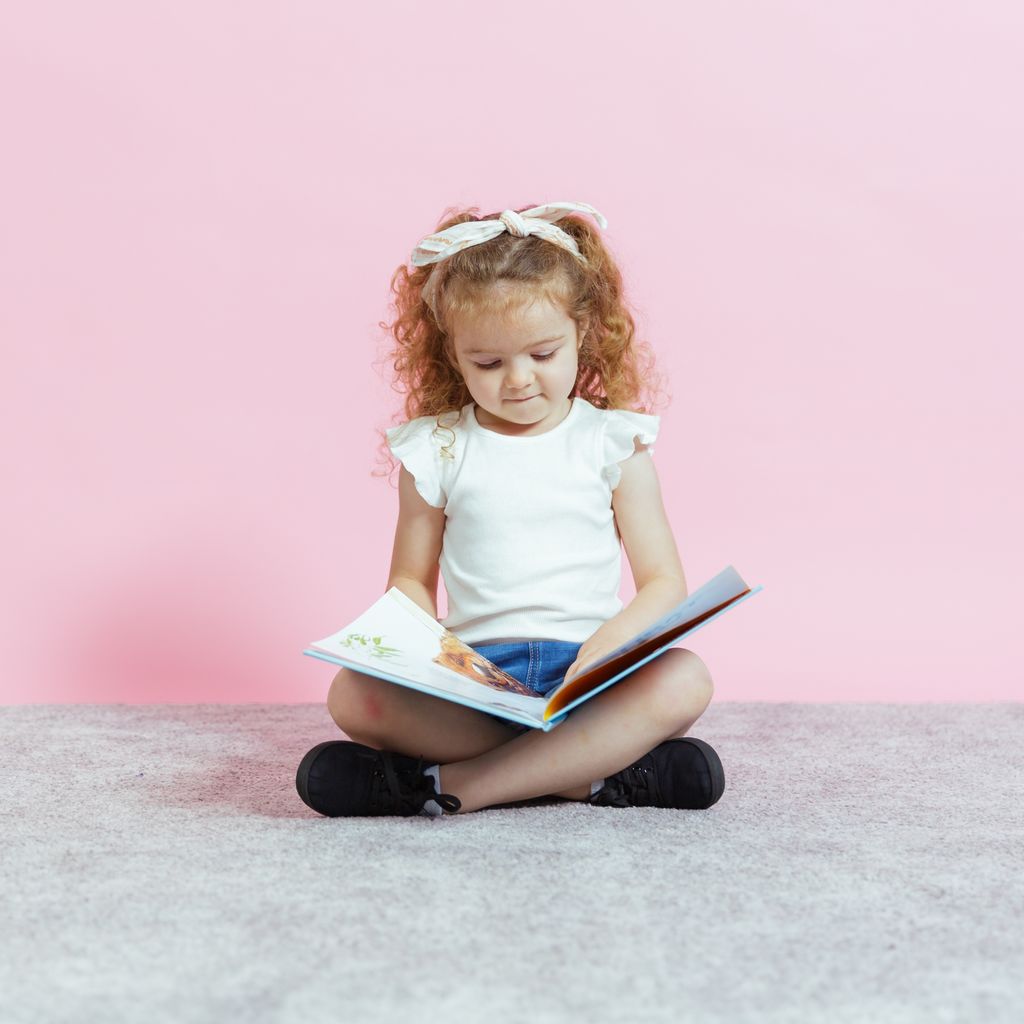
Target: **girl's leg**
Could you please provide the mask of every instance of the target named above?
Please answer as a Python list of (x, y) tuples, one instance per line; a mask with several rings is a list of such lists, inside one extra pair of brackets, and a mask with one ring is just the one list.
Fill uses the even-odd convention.
[[(521, 734), (498, 719), (470, 708), (343, 667), (332, 681), (327, 702), (328, 708), (336, 724), (355, 742), (415, 757), (423, 756), (426, 764), (467, 761), (508, 742)], [(583, 790), (549, 794), (569, 799), (581, 799), (589, 794), (589, 784)]]
[(590, 793), (590, 783), (624, 769), (666, 739), (684, 734), (706, 709), (713, 692), (713, 683), (704, 662), (691, 651), (673, 648), (571, 712), (567, 719), (550, 732), (531, 730), (479, 754), (441, 765), (441, 791), (459, 797), (462, 812), (554, 794), (582, 800)]

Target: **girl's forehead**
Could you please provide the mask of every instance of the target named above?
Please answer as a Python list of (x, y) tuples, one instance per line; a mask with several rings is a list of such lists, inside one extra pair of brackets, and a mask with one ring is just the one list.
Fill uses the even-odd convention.
[(571, 321), (564, 309), (542, 298), (507, 310), (480, 310), (453, 318), (453, 334), (459, 340), (475, 340), (479, 335), (516, 337), (537, 334), (538, 340), (548, 336), (544, 332), (564, 330)]

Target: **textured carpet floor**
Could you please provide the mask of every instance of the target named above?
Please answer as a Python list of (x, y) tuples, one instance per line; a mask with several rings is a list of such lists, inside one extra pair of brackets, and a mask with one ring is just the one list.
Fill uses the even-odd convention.
[(725, 797), (709, 811), (596, 808), (555, 799), (443, 819), (324, 819), (305, 808), (294, 791), (294, 768), (310, 745), (340, 736), (321, 705), (24, 706), (0, 708), (2, 931), (0, 935), (0, 1022), (155, 1022), (601, 1022), (1018, 1022), (1024, 1019), (1024, 810), (1024, 705), (717, 704), (691, 730), (718, 749), (728, 774)]

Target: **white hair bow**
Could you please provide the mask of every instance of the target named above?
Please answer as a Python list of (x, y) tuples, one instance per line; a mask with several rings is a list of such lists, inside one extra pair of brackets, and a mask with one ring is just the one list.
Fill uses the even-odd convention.
[[(470, 246), (488, 241), (506, 230), (520, 238), (533, 234), (562, 247), (579, 257), (579, 248), (574, 238), (553, 223), (570, 213), (576, 211), (591, 214), (603, 230), (608, 226), (604, 216), (589, 204), (570, 202), (553, 202), (518, 212), (508, 209), (504, 210), (497, 219), (463, 222), (423, 238), (412, 252), (411, 261), (414, 266), (421, 266), (441, 261)], [(423, 298), (434, 309), (434, 285), (437, 275), (432, 273), (423, 290)]]

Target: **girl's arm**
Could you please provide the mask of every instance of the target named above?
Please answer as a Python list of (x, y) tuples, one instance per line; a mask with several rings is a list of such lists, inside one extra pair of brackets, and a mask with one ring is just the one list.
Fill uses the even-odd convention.
[(400, 469), (399, 488), (399, 511), (387, 588), (396, 587), (433, 617), (437, 619), (437, 589), (439, 574), (439, 564), (445, 520), (445, 510), (430, 505), (418, 492), (412, 475), (403, 464)]
[(630, 566), (636, 588), (635, 598), (614, 617), (603, 624), (581, 647), (576, 660), (566, 673), (566, 678), (576, 674), (648, 628), (685, 599), (687, 586), (680, 557), (664, 507), (655, 466), (644, 445), (637, 443), (633, 455), (620, 463), (621, 477), (612, 495), (612, 505), (616, 523)]
[[(687, 584), (674, 536), (665, 511), (656, 468), (646, 446), (636, 442), (634, 454), (619, 464), (621, 471), (620, 481), (612, 493), (612, 506), (616, 523), (630, 566), (637, 593), (633, 601), (612, 622), (619, 620), (637, 625), (629, 634), (639, 633), (687, 597)], [(666, 595), (663, 601), (644, 601), (653, 611), (650, 615), (640, 612), (628, 615), (624, 614), (636, 606), (639, 598), (653, 584), (658, 584), (657, 589)]]

